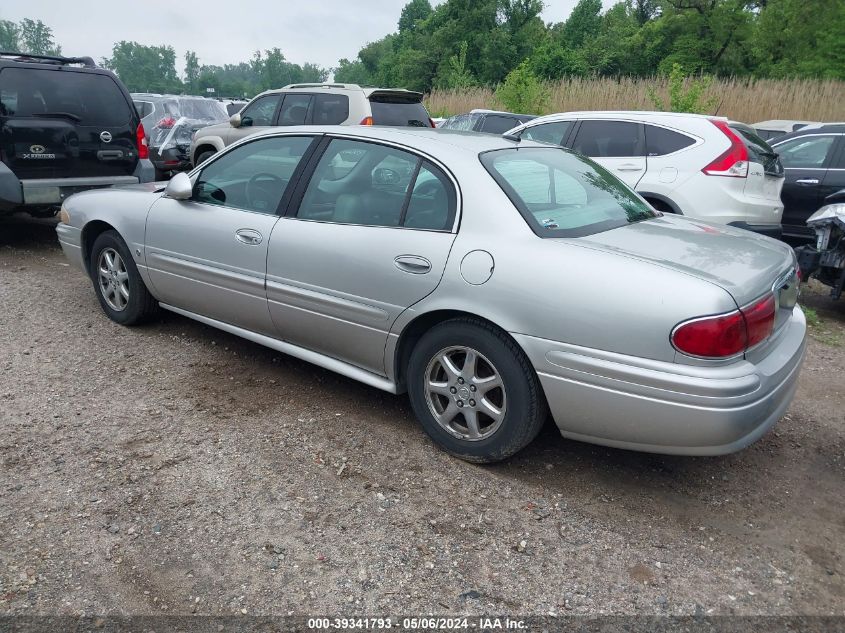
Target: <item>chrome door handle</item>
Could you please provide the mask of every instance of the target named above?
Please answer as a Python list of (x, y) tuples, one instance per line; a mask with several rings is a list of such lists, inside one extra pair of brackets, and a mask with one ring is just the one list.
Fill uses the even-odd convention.
[(395, 257), (394, 262), (395, 266), (400, 270), (412, 274), (424, 274), (430, 272), (432, 268), (431, 262), (424, 257), (412, 255), (403, 255)]
[(641, 171), (643, 168), (639, 166), (631, 164), (624, 164), (617, 167), (617, 171)]
[(818, 179), (809, 178), (807, 179), (802, 179), (796, 180), (796, 184), (801, 185), (816, 185), (820, 184)]
[(261, 243), (264, 237), (258, 231), (251, 229), (240, 229), (235, 232), (236, 239), (242, 243), (249, 245), (257, 245)]

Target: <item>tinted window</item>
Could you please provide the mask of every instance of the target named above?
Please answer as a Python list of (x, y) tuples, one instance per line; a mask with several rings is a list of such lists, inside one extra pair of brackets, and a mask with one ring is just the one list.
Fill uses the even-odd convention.
[(280, 95), (276, 94), (260, 97), (253, 101), (245, 108), (241, 114), (241, 126), (269, 126), (273, 124), (273, 120), (274, 114), (280, 99)]
[(558, 149), (525, 148), (492, 151), (482, 154), (481, 161), (537, 234), (544, 237), (570, 237), (586, 235), (655, 217), (656, 213), (619, 180), (606, 170), (577, 155)]
[(562, 145), (573, 124), (573, 121), (560, 121), (533, 126), (528, 128), (522, 133), (522, 138), (558, 145)]
[(200, 174), (195, 185), (193, 199), (199, 202), (270, 214), (276, 213), (285, 190), (299, 162), (312, 141), (312, 137), (278, 137), (257, 140), (237, 147), (211, 162)]
[(647, 156), (660, 156), (670, 154), (695, 144), (695, 139), (683, 134), (661, 127), (650, 125), (644, 125), (647, 151)]
[(644, 156), (640, 141), (640, 124), (618, 121), (610, 121), (586, 120), (581, 123), (576, 136), (571, 146), (575, 150), (589, 157), (623, 157)]
[(439, 170), (410, 153), (381, 145), (341, 139), (334, 139), (321, 158), (308, 186), (297, 214), (302, 219), (358, 225), (440, 229), (449, 226), (454, 215), (455, 195), (449, 183)]
[(349, 117), (349, 100), (347, 96), (335, 94), (320, 94), (315, 97), (315, 102), (313, 118), (313, 123), (319, 125), (333, 125), (342, 123)]
[(409, 101), (407, 97), (402, 96), (378, 95), (370, 98), (373, 121), (374, 125), (393, 126), (431, 127), (428, 113), (420, 101)]
[(479, 131), (494, 134), (501, 134), (519, 125), (520, 121), (516, 118), (499, 115), (486, 115), (483, 120)]
[(411, 192), (404, 218), (403, 227), (433, 230), (450, 230), (453, 224), (456, 205), (456, 197), (454, 189), (443, 172), (429, 163), (424, 162), (420, 169)]
[(303, 94), (288, 94), (284, 98), (280, 112), (278, 124), (283, 126), (296, 125), (302, 125), (306, 123), (308, 119), (309, 109), (312, 99), (311, 95)]
[(791, 139), (777, 145), (775, 149), (779, 155), (785, 168), (821, 168), (834, 144), (835, 136), (820, 136), (808, 136)]
[(82, 125), (91, 126), (123, 126), (133, 118), (133, 111), (120, 89), (111, 76), (65, 70), (52, 70), (5, 68), (0, 75), (0, 115), (23, 117), (48, 117), (52, 114), (60, 113)]

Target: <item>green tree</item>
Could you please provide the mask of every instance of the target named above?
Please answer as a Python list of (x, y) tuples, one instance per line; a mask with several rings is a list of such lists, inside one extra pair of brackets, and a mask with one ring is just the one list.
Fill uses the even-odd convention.
[(16, 52), (20, 51), (20, 29), (17, 23), (7, 20), (0, 20), (0, 50), (12, 52)]
[(398, 26), (400, 33), (414, 30), (419, 22), (424, 20), (430, 16), (432, 12), (432, 8), (429, 0), (412, 0), (402, 8)]
[(440, 80), (439, 85), (443, 88), (457, 89), (470, 87), (478, 84), (475, 79), (466, 67), (467, 43), (462, 41), (458, 54), (450, 56), (448, 70)]
[(198, 58), (195, 52), (191, 51), (186, 51), (185, 56), (185, 84), (187, 89), (192, 93), (196, 93), (198, 88), (198, 82), (200, 71), (200, 66)]
[(548, 106), (549, 92), (547, 88), (531, 71), (528, 60), (521, 63), (517, 68), (510, 72), (504, 82), (497, 87), (495, 97), (502, 107), (510, 111), (528, 114), (543, 114)]
[(570, 47), (576, 48), (581, 46), (591, 38), (597, 36), (601, 27), (601, 16), (602, 4), (601, 0), (580, 0), (562, 26), (561, 35), (565, 43)]
[(33, 20), (26, 18), (21, 21), (19, 26), (20, 32), (21, 52), (25, 52), (37, 55), (61, 55), (61, 47), (54, 42), (52, 29), (40, 20)]
[(180, 92), (183, 87), (178, 77), (175, 66), (176, 55), (172, 46), (147, 46), (136, 42), (126, 41), (120, 41), (113, 46), (112, 57), (103, 60), (106, 67), (114, 71), (121, 79), (130, 91), (137, 92), (145, 91), (166, 93), (167, 92)]

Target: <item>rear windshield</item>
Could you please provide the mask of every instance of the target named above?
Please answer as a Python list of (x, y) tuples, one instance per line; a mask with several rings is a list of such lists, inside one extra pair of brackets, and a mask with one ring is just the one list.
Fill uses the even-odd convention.
[(630, 189), (608, 171), (586, 158), (563, 149), (562, 148), (516, 148), (490, 151), (481, 154), (481, 162), (525, 218), (535, 233), (542, 237), (577, 237), (596, 233), (655, 217), (656, 213)]
[(67, 118), (80, 125), (106, 127), (127, 125), (133, 115), (133, 109), (112, 77), (108, 75), (62, 70), (7, 68), (0, 73), (0, 114), (7, 116), (24, 117)]
[(737, 133), (745, 145), (749, 153), (749, 160), (763, 165), (765, 174), (773, 176), (784, 176), (784, 170), (778, 155), (768, 143), (756, 133), (749, 129), (743, 126), (731, 126), (732, 130)]
[(229, 116), (223, 104), (217, 101), (209, 99), (185, 98), (180, 97), (165, 100), (162, 104), (163, 110), (165, 114), (175, 118), (185, 117), (189, 119), (219, 122), (226, 120)]
[(375, 95), (370, 97), (370, 101), (374, 125), (393, 126), (431, 127), (429, 115), (422, 103), (417, 100), (411, 100), (407, 97), (402, 95)]

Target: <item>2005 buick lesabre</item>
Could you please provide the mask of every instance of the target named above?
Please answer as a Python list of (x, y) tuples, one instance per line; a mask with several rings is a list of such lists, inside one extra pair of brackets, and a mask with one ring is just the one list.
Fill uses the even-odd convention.
[(503, 459), (522, 449), (536, 436), (549, 410), (564, 437), (617, 447), (662, 453), (713, 455), (739, 450), (759, 438), (783, 415), (794, 394), (805, 345), (805, 321), (797, 302), (796, 260), (787, 245), (745, 231), (657, 213), (629, 188), (592, 161), (562, 148), (495, 136), (421, 129), (311, 127), (278, 129), (246, 139), (164, 186), (155, 184), (80, 193), (65, 201), (57, 231), (66, 256), (89, 274), (104, 312), (125, 326), (140, 323), (162, 307), (393, 393), (408, 392), (415, 413), (427, 433), (445, 450), (477, 463)]

